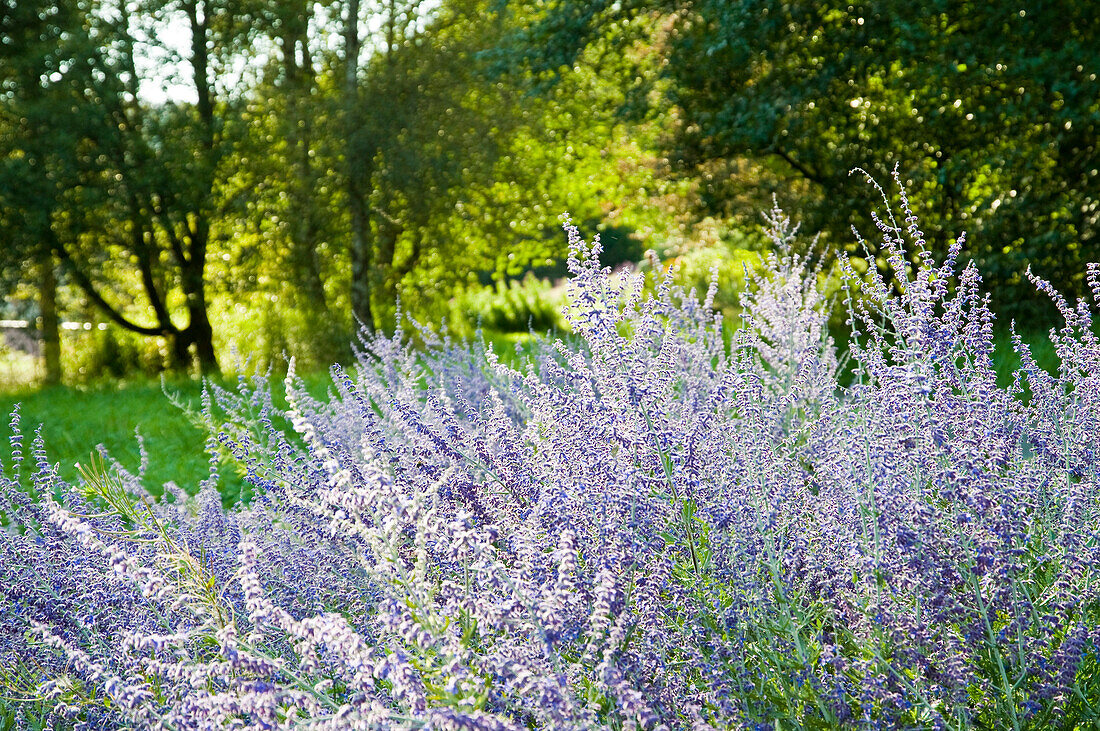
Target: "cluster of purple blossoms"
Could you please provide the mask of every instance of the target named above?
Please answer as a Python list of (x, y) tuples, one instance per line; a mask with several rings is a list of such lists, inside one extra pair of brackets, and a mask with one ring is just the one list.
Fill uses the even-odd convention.
[[(775, 248), (742, 297), (743, 321), (730, 339), (712, 305), (717, 281), (703, 301), (677, 285), (674, 269), (614, 276), (599, 264), (600, 247), (570, 226), (570, 337), (540, 339), (530, 354), (507, 365), (488, 347), (420, 333), (428, 348), (412, 348), (404, 335), (366, 337), (352, 374), (335, 367), (328, 399), (310, 398), (290, 367), (287, 412), (274, 407), (265, 378), (242, 379), (236, 391), (209, 387), (203, 416), (211, 434), (212, 475), (195, 499), (153, 500), (120, 464), (90, 472), (80, 486), (61, 482), (36, 437), (27, 467), (17, 412), (12, 416), (11, 460), (0, 481), (0, 726), (98, 728), (508, 729), (1071, 728), (1100, 723), (1100, 344), (1087, 302), (1068, 303), (1038, 278), (1066, 323), (1051, 335), (1062, 363), (1056, 374), (1042, 371), (1017, 339), (1023, 364), (1010, 388), (998, 387), (992, 361), (992, 316), (973, 265), (959, 269), (960, 242), (943, 263), (934, 262), (903, 193), (900, 220), (875, 219), (893, 276), (857, 276), (841, 258), (851, 330), (849, 385), (827, 331), (826, 270), (793, 247), (795, 229), (778, 210), (767, 217)], [(255, 498), (223, 512), (216, 490), (218, 465), (227, 460), (246, 472)], [(1100, 267), (1087, 278), (1100, 303)]]

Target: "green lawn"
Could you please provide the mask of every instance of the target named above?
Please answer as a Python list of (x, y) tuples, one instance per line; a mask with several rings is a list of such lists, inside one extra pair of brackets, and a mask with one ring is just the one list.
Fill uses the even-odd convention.
[[(0, 394), (0, 410), (3, 414), (3, 433), (11, 435), (6, 424), (15, 405), (20, 404), (25, 459), (29, 461), (34, 432), (41, 426), (49, 461), (58, 465), (63, 478), (72, 481), (78, 478), (77, 462), (86, 463), (97, 445), (101, 444), (126, 468), (135, 474), (141, 462), (136, 432), (141, 434), (149, 458), (144, 485), (156, 493), (165, 482), (173, 481), (187, 492), (194, 493), (208, 473), (208, 456), (204, 453), (205, 435), (169, 397), (166, 392), (193, 409), (199, 408), (203, 385), (199, 380), (177, 379), (162, 383), (153, 381), (106, 384), (89, 387), (56, 386)], [(231, 468), (222, 468), (220, 490), (226, 503), (234, 502), (241, 493), (243, 479)], [(308, 391), (323, 396), (330, 381), (327, 373), (319, 372), (306, 377)], [(6, 444), (0, 451), (0, 462), (10, 465), (10, 452)], [(281, 380), (275, 380), (276, 404), (283, 399)], [(235, 379), (219, 380), (223, 387), (235, 388)]]

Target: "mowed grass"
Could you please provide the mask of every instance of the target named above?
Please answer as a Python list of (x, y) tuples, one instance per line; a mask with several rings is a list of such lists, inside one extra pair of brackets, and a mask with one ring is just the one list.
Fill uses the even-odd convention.
[[(193, 495), (209, 472), (209, 456), (205, 451), (206, 434), (175, 401), (195, 412), (201, 408), (202, 381), (188, 379), (174, 379), (163, 382), (145, 380), (136, 382), (106, 383), (90, 387), (57, 386), (0, 393), (0, 411), (4, 419), (3, 433), (11, 436), (7, 423), (16, 404), (20, 405), (24, 460), (31, 463), (34, 435), (40, 428), (49, 462), (58, 466), (62, 478), (73, 483), (79, 479), (77, 463), (87, 464), (99, 444), (128, 471), (137, 474), (141, 461), (137, 434), (141, 434), (148, 460), (144, 486), (156, 494), (169, 480)], [(232, 503), (248, 492), (243, 476), (235, 466), (222, 465), (219, 469), (219, 489), (226, 504)], [(319, 372), (304, 377), (310, 394), (323, 397), (331, 381), (327, 373)], [(282, 380), (272, 378), (273, 396), (278, 407), (286, 406)], [(10, 449), (6, 443), (0, 451), (0, 461), (8, 468), (11, 463)], [(236, 378), (222, 378), (214, 382), (225, 388), (236, 389)]]

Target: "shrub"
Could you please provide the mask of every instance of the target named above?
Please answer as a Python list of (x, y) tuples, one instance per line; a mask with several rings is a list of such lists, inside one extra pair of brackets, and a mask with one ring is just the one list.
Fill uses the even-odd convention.
[[(10, 529), (0, 536), (0, 664), (13, 718), (66, 720), (82, 726), (502, 729), (882, 727), (1079, 728), (1100, 721), (1097, 458), (1100, 354), (1086, 303), (1068, 304), (1039, 279), (1066, 322), (1053, 336), (1062, 368), (1049, 376), (1017, 341), (1023, 364), (1010, 388), (998, 388), (991, 360), (992, 317), (973, 265), (958, 269), (959, 246), (944, 263), (933, 263), (903, 195), (904, 224), (876, 219), (898, 280), (889, 285), (873, 273), (850, 310), (856, 381), (842, 389), (814, 263), (790, 252), (790, 222), (776, 211), (769, 220), (777, 249), (742, 302), (746, 324), (727, 348), (710, 291), (703, 303), (667, 279), (648, 297), (639, 278), (613, 278), (572, 226), (568, 321), (578, 340), (540, 342), (524, 368), (504, 366), (487, 347), (434, 340), (425, 353), (407, 348), (402, 333), (366, 339), (355, 379), (335, 367), (329, 400), (311, 399), (290, 372), (290, 411), (276, 414), (263, 379), (243, 380), (236, 392), (210, 387), (206, 412), (213, 452), (229, 452), (245, 467), (257, 493), (251, 503), (223, 513), (212, 474), (196, 501), (150, 502), (121, 465), (88, 470), (81, 485), (60, 484), (39, 440), (27, 451), (14, 416), (11, 465), (0, 483)], [(1088, 277), (1100, 300), (1100, 267)], [(18, 488), (28, 476), (37, 500)]]
[(138, 335), (111, 324), (106, 326), (100, 325), (87, 329), (62, 331), (62, 371), (67, 382), (87, 384), (137, 376), (154, 376), (164, 371), (169, 365), (168, 343), (162, 338)]
[(713, 305), (723, 313), (727, 321), (735, 321), (740, 312), (740, 295), (747, 287), (749, 278), (762, 265), (761, 244), (738, 234), (733, 240), (721, 240), (708, 246), (694, 247), (667, 264), (678, 269), (676, 281), (696, 291), (700, 297), (704, 297), (712, 276), (717, 272), (719, 285)]
[(549, 330), (558, 330), (562, 325), (560, 313), (561, 302), (551, 283), (537, 278), (529, 272), (521, 281), (513, 280), (497, 282), (493, 287), (471, 291), (458, 298), (453, 325), (466, 334), (472, 333), (479, 327), (502, 333), (529, 332), (544, 333)]
[(320, 303), (293, 304), (291, 295), (266, 292), (240, 292), (212, 299), (210, 311), (219, 361), (223, 366), (235, 366), (238, 360), (245, 358), (256, 371), (263, 371), (270, 367), (278, 370), (284, 368), (287, 355), (293, 356), (304, 369), (323, 372), (332, 362), (346, 362), (350, 356), (349, 343), (353, 329)]

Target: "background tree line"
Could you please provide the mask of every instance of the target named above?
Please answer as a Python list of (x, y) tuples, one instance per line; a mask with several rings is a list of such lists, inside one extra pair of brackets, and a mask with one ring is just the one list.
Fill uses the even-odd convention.
[(640, 85), (638, 110), (671, 109), (660, 145), (674, 174), (694, 183), (696, 210), (727, 219), (755, 215), (774, 192), (791, 204), (810, 231), (821, 231), (833, 246), (851, 246), (853, 213), (867, 209), (869, 189), (853, 168), (863, 168), (884, 182), (897, 164), (931, 243), (941, 254), (964, 228), (969, 234), (966, 254), (975, 258), (996, 293), (1000, 309), (1027, 313), (1035, 302), (1023, 273), (1029, 264), (1069, 294), (1082, 295), (1084, 263), (1100, 259), (1100, 157), (1097, 146), (1100, 117), (1100, 14), (1094, 4), (1067, 2), (1020, 3), (955, 0), (862, 2), (730, 0), (596, 0), (588, 3), (558, 2), (529, 30), (518, 35), (517, 47), (527, 47), (524, 66), (552, 77), (589, 45), (607, 37), (607, 28), (632, 28), (618, 37), (660, 44), (662, 64), (652, 83)]
[(689, 240), (745, 246), (746, 234), (773, 194), (832, 245), (852, 247), (851, 224), (873, 203), (866, 183), (848, 172), (860, 166), (883, 178), (898, 163), (932, 245), (942, 251), (961, 230), (1003, 306), (1025, 314), (1032, 305), (1022, 273), (1028, 264), (1072, 295), (1081, 292), (1084, 262), (1098, 260), (1100, 16), (1080, 3), (1048, 3), (1022, 8), (1005, 2), (863, 3), (725, 1), (345, 0), (0, 0), (0, 277), (9, 300), (32, 297), (44, 332), (47, 379), (60, 379), (58, 315), (98, 317), (158, 345), (154, 358), (166, 367), (218, 371), (229, 341), (248, 333), (269, 355), (285, 349), (320, 364), (341, 356), (356, 326), (392, 328), (398, 308), (433, 321), (453, 315), (455, 297), (534, 267), (551, 267), (563, 254), (555, 219), (564, 210), (620, 235), (619, 258), (636, 258), (644, 247), (683, 250)]

